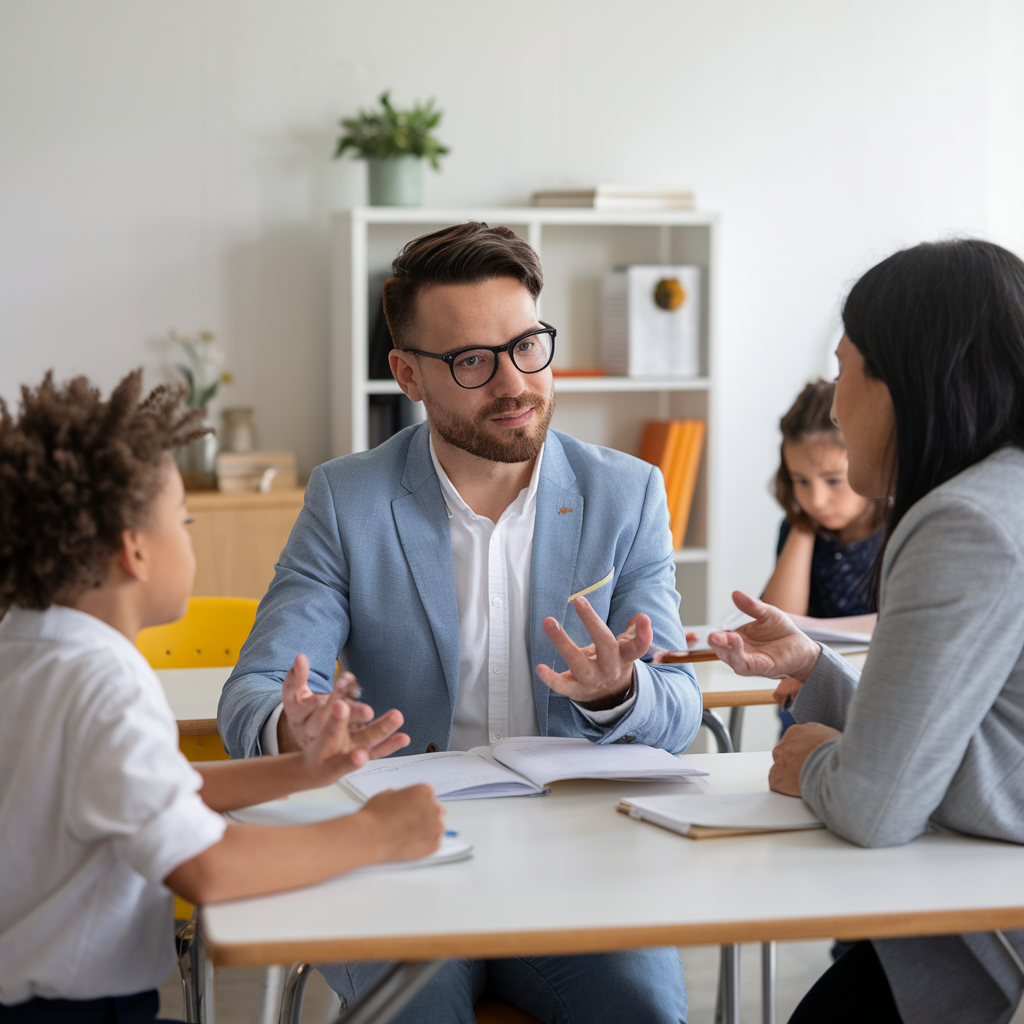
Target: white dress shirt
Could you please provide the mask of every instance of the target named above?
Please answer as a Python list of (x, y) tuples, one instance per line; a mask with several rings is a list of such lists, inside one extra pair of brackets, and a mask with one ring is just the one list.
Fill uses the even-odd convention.
[[(460, 677), (449, 750), (463, 750), (488, 745), (507, 736), (539, 736), (530, 652), (530, 572), (537, 493), (544, 448), (539, 451), (529, 484), (503, 512), (497, 523), (472, 511), (451, 482), (437, 458), (431, 434), (430, 453), (448, 511), (460, 629)], [(625, 703), (607, 711), (590, 711), (577, 705), (580, 711), (598, 725), (615, 723), (635, 704), (636, 690)]]
[(84, 999), (129, 994), (157, 987), (167, 976), (176, 961), (172, 938), (173, 896), (161, 882), (173, 869), (222, 839), (226, 823), (198, 797), (202, 779), (180, 753), (176, 723), (159, 681), (140, 653), (126, 637), (92, 615), (56, 605), (43, 612), (11, 608), (0, 624), (0, 949), (0, 1004), (15, 1004), (33, 997)]
[[(539, 736), (530, 652), (530, 572), (537, 494), (544, 449), (539, 451), (529, 483), (495, 522), (474, 512), (462, 498), (437, 458), (431, 434), (428, 448), (439, 481), (449, 520), (460, 634), (460, 676), (449, 750), (462, 750), (489, 745), (507, 736)], [(624, 703), (610, 710), (591, 711), (576, 705), (594, 724), (609, 725), (619, 720), (636, 702), (636, 688)], [(260, 743), (263, 754), (277, 754), (277, 725), (283, 708), (279, 704), (261, 729)]]

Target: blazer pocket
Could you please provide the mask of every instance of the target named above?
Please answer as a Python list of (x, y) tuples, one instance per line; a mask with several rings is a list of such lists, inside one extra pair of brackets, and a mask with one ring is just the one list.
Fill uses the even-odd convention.
[(612, 581), (615, 571), (613, 566), (606, 576), (597, 582), (570, 595), (568, 599), (568, 603), (572, 603), (575, 598), (588, 595), (609, 583)]

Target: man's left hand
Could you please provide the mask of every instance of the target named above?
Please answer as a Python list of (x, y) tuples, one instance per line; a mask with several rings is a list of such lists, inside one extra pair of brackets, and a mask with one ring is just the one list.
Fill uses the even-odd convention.
[(538, 665), (536, 669), (539, 678), (554, 691), (573, 700), (589, 710), (606, 710), (617, 706), (625, 700), (633, 680), (634, 662), (648, 651), (653, 639), (650, 617), (640, 612), (628, 621), (626, 631), (616, 637), (585, 598), (579, 596), (572, 603), (594, 643), (581, 649), (568, 636), (554, 617), (548, 617), (542, 622), (543, 628), (568, 666), (568, 670), (559, 674), (546, 665)]
[(841, 735), (839, 731), (819, 723), (791, 725), (773, 750), (774, 763), (769, 774), (769, 786), (771, 790), (790, 796), (801, 796), (800, 775), (804, 762), (809, 754), (821, 744)]

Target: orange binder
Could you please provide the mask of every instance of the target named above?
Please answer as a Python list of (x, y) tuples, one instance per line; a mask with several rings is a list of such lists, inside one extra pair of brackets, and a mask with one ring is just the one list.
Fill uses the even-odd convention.
[(659, 467), (665, 480), (669, 511), (671, 516), (673, 494), (677, 500), (682, 480), (680, 473), (682, 466), (678, 456), (684, 428), (680, 421), (650, 421), (645, 426), (640, 452), (640, 458)]
[(679, 446), (677, 451), (679, 483), (675, 503), (670, 503), (671, 522), (674, 548), (678, 549), (682, 547), (693, 501), (695, 485), (706, 433), (706, 423), (701, 420), (686, 420), (685, 444)]

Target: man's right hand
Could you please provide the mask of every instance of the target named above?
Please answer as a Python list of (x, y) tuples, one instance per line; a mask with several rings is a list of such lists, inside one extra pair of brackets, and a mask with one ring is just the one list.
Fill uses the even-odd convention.
[(431, 854), (439, 847), (444, 831), (445, 808), (436, 799), (429, 785), (419, 784), (404, 789), (384, 791), (369, 799), (359, 813), (372, 817), (377, 825), (381, 846), (380, 859), (384, 861), (416, 859)]
[(383, 757), (409, 744), (409, 737), (395, 731), (403, 724), (403, 716), (395, 709), (373, 721), (373, 708), (354, 699), (349, 695), (355, 687), (355, 677), (350, 673), (342, 673), (335, 681), (332, 692), (328, 694), (313, 693), (308, 686), (309, 663), (306, 655), (298, 654), (281, 687), (283, 709), (278, 721), (277, 734), (279, 753), (285, 753), (302, 750), (319, 740), (334, 717), (331, 707), (340, 701), (347, 705), (347, 727), (353, 746), (367, 749), (370, 759)]

